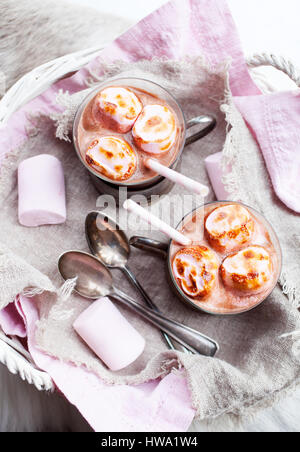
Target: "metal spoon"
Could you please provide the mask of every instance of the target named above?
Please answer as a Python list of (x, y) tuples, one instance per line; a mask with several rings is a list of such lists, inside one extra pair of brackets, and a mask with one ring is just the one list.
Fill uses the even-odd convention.
[[(127, 265), (130, 254), (130, 247), (128, 239), (126, 235), (114, 221), (106, 215), (96, 211), (92, 211), (87, 215), (85, 225), (86, 238), (91, 252), (103, 263), (110, 269), (118, 269), (122, 271), (130, 281), (139, 291), (143, 297), (146, 303), (149, 307), (157, 312), (160, 311), (148, 295), (135, 276)], [(167, 334), (162, 332), (163, 335), (167, 344), (170, 349), (175, 349), (175, 347)]]
[(60, 256), (58, 264), (59, 271), (65, 280), (77, 278), (75, 291), (82, 296), (91, 299), (97, 299), (104, 296), (109, 296), (114, 298), (121, 302), (160, 329), (166, 332), (177, 341), (194, 352), (207, 356), (213, 357), (219, 349), (218, 344), (213, 340), (201, 334), (195, 330), (185, 326), (177, 322), (170, 320), (164, 316), (148, 308), (144, 307), (113, 286), (112, 276), (109, 270), (103, 265), (99, 259), (89, 254), (78, 251), (70, 251)]

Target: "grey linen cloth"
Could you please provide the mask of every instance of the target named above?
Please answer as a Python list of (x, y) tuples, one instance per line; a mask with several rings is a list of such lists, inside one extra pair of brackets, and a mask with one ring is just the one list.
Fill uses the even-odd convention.
[[(76, 335), (72, 328), (73, 321), (88, 305), (87, 301), (75, 295), (65, 298), (59, 289), (62, 282), (57, 270), (57, 257), (67, 249), (88, 250), (84, 235), (84, 222), (86, 214), (97, 207), (98, 196), (89, 179), (88, 175), (76, 156), (71, 144), (56, 139), (53, 124), (48, 118), (38, 118), (32, 126), (32, 133), (27, 143), (8, 157), (1, 172), (0, 200), (2, 235), (11, 248), (0, 247), (0, 308), (10, 303), (18, 292), (33, 287), (48, 292), (33, 294), (40, 309), (41, 318), (37, 330), (36, 340), (39, 347), (47, 353), (60, 359), (92, 370), (108, 383), (115, 384), (125, 383), (138, 384), (166, 374), (178, 368), (184, 368), (192, 397), (192, 402), (200, 419), (214, 419), (224, 414), (239, 415), (247, 414), (259, 407), (269, 405), (288, 390), (296, 386), (300, 373), (297, 336), (279, 337), (283, 334), (300, 329), (300, 318), (297, 310), (299, 287), (296, 264), (300, 257), (293, 240), (299, 219), (275, 199), (259, 149), (233, 103), (228, 87), (227, 69), (225, 64), (216, 71), (211, 73), (201, 58), (176, 62), (160, 60), (130, 64), (117, 64), (105, 68), (103, 79), (111, 76), (132, 74), (156, 81), (171, 91), (181, 104), (188, 119), (199, 114), (210, 113), (217, 117), (218, 125), (213, 133), (184, 151), (181, 168), (183, 173), (209, 185), (203, 161), (206, 156), (224, 149), (224, 164), (231, 164), (232, 171), (227, 177), (227, 186), (233, 197), (247, 203), (261, 211), (273, 224), (281, 240), (285, 257), (282, 280), (268, 300), (255, 310), (239, 316), (221, 317), (197, 313), (184, 305), (173, 295), (166, 281), (164, 261), (157, 257), (133, 249), (130, 265), (145, 288), (163, 312), (217, 340), (221, 347), (218, 357), (213, 359), (200, 356), (193, 356), (167, 350), (159, 331), (122, 306), (117, 306), (146, 339), (147, 345), (144, 354), (129, 368), (117, 373), (110, 372)], [(40, 154), (41, 150), (58, 157), (63, 163), (66, 179), (68, 218), (64, 225), (43, 227), (32, 229), (20, 227), (17, 218), (17, 201), (16, 170), (19, 162), (27, 157)], [(116, 285), (141, 302), (138, 295), (116, 270), (114, 276)], [(173, 193), (185, 194), (177, 186)], [(135, 228), (127, 231), (129, 235), (138, 232)], [(212, 191), (206, 201), (212, 201), (214, 197)], [(64, 119), (55, 117), (59, 124)], [(161, 238), (160, 234), (150, 236)]]

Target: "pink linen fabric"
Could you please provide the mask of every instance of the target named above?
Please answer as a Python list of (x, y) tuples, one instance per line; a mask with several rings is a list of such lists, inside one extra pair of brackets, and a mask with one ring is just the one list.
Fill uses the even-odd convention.
[(164, 57), (177, 60), (187, 56), (196, 56), (201, 55), (211, 67), (216, 67), (228, 60), (232, 62), (229, 70), (231, 91), (234, 96), (245, 95), (256, 95), (261, 93), (250, 77), (236, 28), (228, 6), (225, 0), (175, 0), (166, 4), (133, 27), (100, 53), (100, 57), (93, 62), (90, 67), (98, 68), (98, 64), (100, 60), (111, 61), (121, 60), (132, 61)]
[[(116, 60), (133, 61), (163, 57), (176, 60), (187, 55), (202, 55), (210, 65), (216, 66), (231, 58), (230, 75), (230, 86), (234, 96), (249, 96), (253, 99), (263, 97), (249, 75), (236, 30), (229, 10), (225, 0), (175, 0), (168, 3), (133, 27), (100, 53), (98, 57), (86, 67), (73, 76), (57, 83), (12, 116), (7, 126), (0, 130), (0, 161), (13, 149), (21, 145), (27, 137), (26, 127), (28, 114), (49, 114), (59, 111), (55, 98), (59, 88), (74, 93), (84, 88), (89, 69), (98, 71), (102, 61), (108, 62)], [(58, 387), (79, 410), (96, 431), (185, 431), (191, 422), (194, 415), (185, 379), (180, 375), (172, 373), (161, 381), (154, 381), (138, 387), (120, 386), (108, 387), (98, 378), (82, 369), (59, 362), (39, 352), (34, 345), (34, 326), (38, 318), (38, 314), (31, 300), (22, 297), (17, 305), (22, 311), (26, 325), (30, 352), (39, 367), (50, 374)], [(10, 314), (7, 310), (1, 321), (9, 329), (9, 317), (15, 318), (16, 312), (12, 310)], [(287, 121), (286, 136), (289, 140), (290, 125)], [(270, 136), (268, 145), (273, 146), (273, 136)]]
[(28, 340), (28, 349), (37, 366), (51, 375), (57, 387), (66, 397), (70, 402), (76, 406), (94, 430), (98, 432), (134, 432), (138, 431), (161, 432), (179, 432), (188, 430), (195, 413), (190, 404), (190, 397), (184, 374), (179, 372), (171, 373), (162, 380), (157, 380), (141, 385), (132, 387), (124, 385), (114, 386), (109, 386), (105, 384), (94, 374), (84, 369), (73, 366), (52, 358), (37, 349), (35, 345), (35, 325), (39, 318), (37, 309), (29, 298), (21, 296), (12, 305), (15, 311), (12, 315), (14, 319), (14, 326), (8, 318), (2, 318), (1, 325), (7, 334), (16, 334), (16, 324), (21, 331), (26, 328)]
[(22, 316), (18, 306), (16, 303), (11, 303), (5, 308), (0, 311), (0, 325), (2, 329), (6, 335), (17, 336), (21, 338), (26, 338), (27, 336), (26, 328), (22, 318)]
[(300, 213), (300, 90), (289, 92), (276, 93), (260, 96), (235, 97), (235, 103), (241, 113), (246, 121), (259, 144), (265, 160), (272, 183), (275, 191), (280, 200), (288, 207), (298, 213)]

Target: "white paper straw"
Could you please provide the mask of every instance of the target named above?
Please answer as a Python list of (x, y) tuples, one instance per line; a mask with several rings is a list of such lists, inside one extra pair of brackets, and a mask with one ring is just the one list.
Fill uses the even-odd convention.
[(145, 165), (153, 171), (170, 180), (173, 182), (182, 186), (191, 192), (201, 195), (205, 198), (209, 193), (209, 188), (206, 186), (188, 177), (161, 164), (157, 160), (150, 158), (145, 160)]
[(157, 229), (165, 234), (170, 238), (179, 243), (185, 246), (189, 246), (192, 242), (191, 240), (164, 222), (147, 210), (136, 203), (133, 200), (129, 199), (124, 202), (123, 207), (127, 210), (135, 214), (146, 221)]

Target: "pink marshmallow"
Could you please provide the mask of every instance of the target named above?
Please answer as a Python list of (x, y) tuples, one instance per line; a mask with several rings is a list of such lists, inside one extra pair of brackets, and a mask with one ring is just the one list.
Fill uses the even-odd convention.
[(144, 350), (145, 342), (144, 338), (134, 329), (120, 312), (108, 298), (101, 298), (89, 306), (76, 320), (73, 325), (74, 328), (79, 335), (103, 362), (113, 371), (118, 371), (128, 366), (136, 360)]
[(226, 190), (222, 181), (222, 170), (221, 166), (222, 158), (222, 152), (211, 155), (205, 159), (205, 165), (212, 185), (216, 196), (219, 201), (224, 201), (229, 200), (230, 197)]
[(65, 188), (63, 168), (60, 161), (53, 156), (44, 154), (24, 160), (19, 166), (18, 171), (19, 212), (19, 221), (22, 226), (33, 227), (49, 224), (60, 224), (65, 222), (66, 218), (66, 209)]

